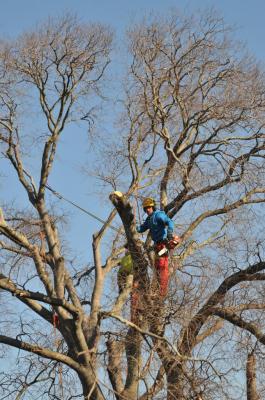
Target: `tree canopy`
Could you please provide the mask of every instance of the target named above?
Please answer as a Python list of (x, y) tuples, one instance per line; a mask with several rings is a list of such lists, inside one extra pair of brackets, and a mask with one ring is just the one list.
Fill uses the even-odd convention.
[[(4, 353), (19, 351), (19, 369), (0, 373), (0, 398), (87, 399), (147, 400), (152, 399), (184, 400), (239, 399), (257, 400), (264, 392), (263, 376), (264, 348), (264, 224), (263, 220), (265, 136), (264, 130), (265, 88), (264, 68), (246, 50), (233, 40), (233, 32), (217, 14), (211, 12), (187, 17), (173, 12), (162, 18), (147, 17), (129, 28), (127, 34), (127, 68), (123, 76), (118, 77), (122, 84), (115, 99), (106, 99), (106, 75), (108, 67), (116, 62), (111, 28), (98, 24), (82, 24), (71, 14), (54, 19), (12, 41), (2, 40), (0, 44), (0, 145), (3, 158), (27, 195), (28, 203), (22, 208), (7, 200), (0, 209), (0, 277), (1, 299), (10, 309), (10, 317), (1, 321), (0, 342)], [(93, 258), (85, 268), (68, 257), (69, 249), (74, 252), (74, 243), (65, 243), (63, 217), (47, 195), (49, 179), (60, 150), (59, 144), (69, 124), (81, 124), (84, 130), (94, 124), (94, 115), (102, 113), (95, 99), (114, 102), (119, 97), (119, 105), (111, 135), (96, 131), (87, 139), (93, 143), (91, 151), (98, 154), (98, 161), (93, 158), (89, 169), (103, 185), (102, 195), (112, 208), (101, 228), (89, 239), (93, 249)], [(182, 240), (170, 257), (171, 275), (168, 295), (162, 299), (155, 285), (154, 256), (150, 236), (140, 236), (135, 229), (141, 218), (141, 200), (147, 196), (155, 198), (158, 204), (175, 222), (175, 230)], [(126, 243), (133, 260), (133, 279), (127, 280), (123, 290), (118, 292), (117, 271)], [(32, 120), (33, 110), (38, 120), (33, 134), (36, 147), (30, 147), (28, 127)], [(131, 316), (135, 281), (140, 304), (136, 318)], [(38, 159), (38, 174), (32, 172), (26, 161), (30, 155)], [(7, 198), (9, 188), (4, 187)]]

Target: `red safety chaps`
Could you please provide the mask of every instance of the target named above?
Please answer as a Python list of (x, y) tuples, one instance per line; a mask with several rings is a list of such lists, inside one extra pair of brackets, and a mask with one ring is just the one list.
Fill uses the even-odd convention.
[(163, 249), (167, 246), (163, 243), (157, 243), (155, 246), (156, 255), (155, 262), (155, 267), (159, 285), (160, 293), (160, 294), (163, 298), (167, 293), (169, 280), (169, 265), (168, 252), (167, 252), (160, 256), (157, 254)]

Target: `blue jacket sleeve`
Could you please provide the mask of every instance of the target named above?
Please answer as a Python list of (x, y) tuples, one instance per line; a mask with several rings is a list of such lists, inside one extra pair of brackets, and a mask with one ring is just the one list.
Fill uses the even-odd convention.
[(160, 212), (157, 219), (159, 223), (163, 224), (161, 225), (167, 226), (167, 232), (169, 233), (173, 233), (174, 228), (174, 224), (172, 220), (164, 213), (166, 212)]
[(136, 227), (136, 229), (138, 233), (142, 233), (146, 231), (148, 229), (149, 229), (148, 221), (146, 219), (145, 222), (139, 226)]

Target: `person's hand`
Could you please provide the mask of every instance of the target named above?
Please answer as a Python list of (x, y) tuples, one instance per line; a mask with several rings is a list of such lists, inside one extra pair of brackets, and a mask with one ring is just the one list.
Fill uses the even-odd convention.
[(173, 240), (179, 244), (181, 242), (181, 238), (179, 236), (175, 235), (173, 236)]

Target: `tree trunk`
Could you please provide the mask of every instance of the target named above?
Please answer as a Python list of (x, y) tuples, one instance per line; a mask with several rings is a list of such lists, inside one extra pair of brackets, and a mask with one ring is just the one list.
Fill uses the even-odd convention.
[(105, 398), (99, 386), (98, 385), (96, 375), (92, 373), (94, 372), (89, 371), (89, 372), (86, 371), (79, 374), (79, 377), (82, 385), (83, 391), (84, 400), (105, 400)]
[(128, 370), (127, 377), (123, 393), (122, 394), (122, 398), (129, 400), (133, 400), (137, 399), (139, 380), (139, 376), (141, 364), (141, 347), (142, 337), (140, 333), (134, 329), (130, 328), (127, 335), (126, 340), (126, 344), (125, 344), (127, 359)]
[(256, 359), (254, 354), (253, 352), (249, 354), (248, 354), (246, 366), (246, 373), (247, 393), (247, 400), (260, 400), (260, 398), (257, 392), (256, 383)]

